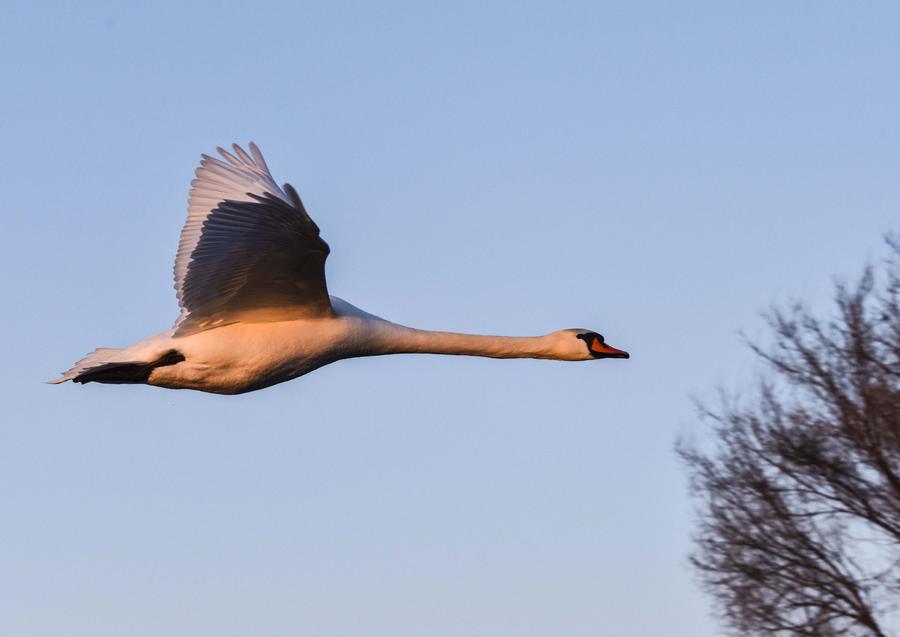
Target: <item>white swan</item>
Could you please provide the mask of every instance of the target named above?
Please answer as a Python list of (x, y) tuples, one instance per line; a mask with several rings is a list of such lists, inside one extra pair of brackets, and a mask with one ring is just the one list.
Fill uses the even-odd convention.
[(234, 144), (234, 154), (218, 148), (224, 160), (203, 155), (190, 191), (188, 219), (182, 231), (174, 269), (175, 286), (181, 313), (172, 329), (123, 349), (103, 348), (94, 351), (52, 382), (142, 383), (169, 388), (185, 388), (224, 394), (235, 394), (256, 390), (300, 376), (332, 362), (354, 357), (402, 353), (428, 353), (510, 358), (535, 358), (571, 361), (629, 357), (628, 353), (608, 346), (597, 332), (581, 329), (567, 329), (536, 337), (483, 336), (420, 330), (397, 325), (365, 312), (327, 292), (323, 266), (330, 251), (292, 186), (285, 184), (283, 190), (275, 183), (257, 146), (249, 144), (250, 154)]

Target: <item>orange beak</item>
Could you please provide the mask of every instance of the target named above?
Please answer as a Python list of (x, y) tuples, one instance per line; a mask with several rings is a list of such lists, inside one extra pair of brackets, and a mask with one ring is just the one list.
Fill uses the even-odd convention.
[(631, 357), (628, 352), (612, 347), (602, 342), (595, 337), (589, 348), (596, 358), (620, 358), (627, 359)]

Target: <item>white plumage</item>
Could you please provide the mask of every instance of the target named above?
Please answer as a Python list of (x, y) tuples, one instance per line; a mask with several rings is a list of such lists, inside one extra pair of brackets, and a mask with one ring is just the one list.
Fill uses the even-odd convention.
[(175, 288), (181, 312), (172, 329), (124, 349), (98, 348), (53, 382), (143, 383), (172, 388), (188, 388), (227, 394), (250, 391), (288, 380), (340, 359), (394, 353), (437, 353), (509, 358), (521, 357), (572, 360), (627, 358), (629, 354), (606, 345), (601, 335), (584, 329), (563, 330), (539, 337), (478, 336), (411, 329), (383, 320), (328, 294), (324, 268), (329, 249), (294, 189), (288, 183), (279, 188), (256, 144), (249, 144), (250, 154), (235, 144), (233, 154), (219, 148), (222, 159), (203, 155), (190, 191), (187, 221), (182, 231), (174, 268)]

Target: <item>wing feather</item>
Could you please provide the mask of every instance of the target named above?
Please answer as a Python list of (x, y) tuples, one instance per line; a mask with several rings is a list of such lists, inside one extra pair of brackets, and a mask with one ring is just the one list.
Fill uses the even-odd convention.
[(238, 144), (233, 144), (232, 146), (234, 150), (243, 163), (250, 165), (255, 165), (253, 160)]
[(258, 147), (251, 142), (249, 154), (235, 143), (233, 154), (221, 148), (217, 149), (223, 160), (203, 154), (189, 196), (188, 217), (182, 232), (174, 269), (175, 288), (182, 312), (176, 324), (176, 336), (236, 321), (278, 320), (291, 317), (332, 315), (325, 281), (324, 264), (330, 249), (319, 236), (319, 229), (309, 216), (295, 190), (286, 183), (283, 191), (275, 182)]
[(234, 166), (240, 166), (241, 164), (240, 160), (239, 160), (222, 147), (217, 147), (216, 150), (224, 157)]
[(249, 147), (252, 155), (256, 164), (259, 168), (267, 173), (270, 173), (268, 167), (262, 154), (254, 142), (250, 142)]

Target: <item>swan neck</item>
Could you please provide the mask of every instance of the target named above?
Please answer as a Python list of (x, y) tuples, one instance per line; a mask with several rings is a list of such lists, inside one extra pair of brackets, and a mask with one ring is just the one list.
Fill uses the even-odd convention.
[(371, 326), (373, 333), (372, 341), (376, 346), (375, 354), (418, 353), (475, 356), (498, 358), (555, 358), (544, 337), (523, 337), (480, 335), (416, 329), (385, 322)]

